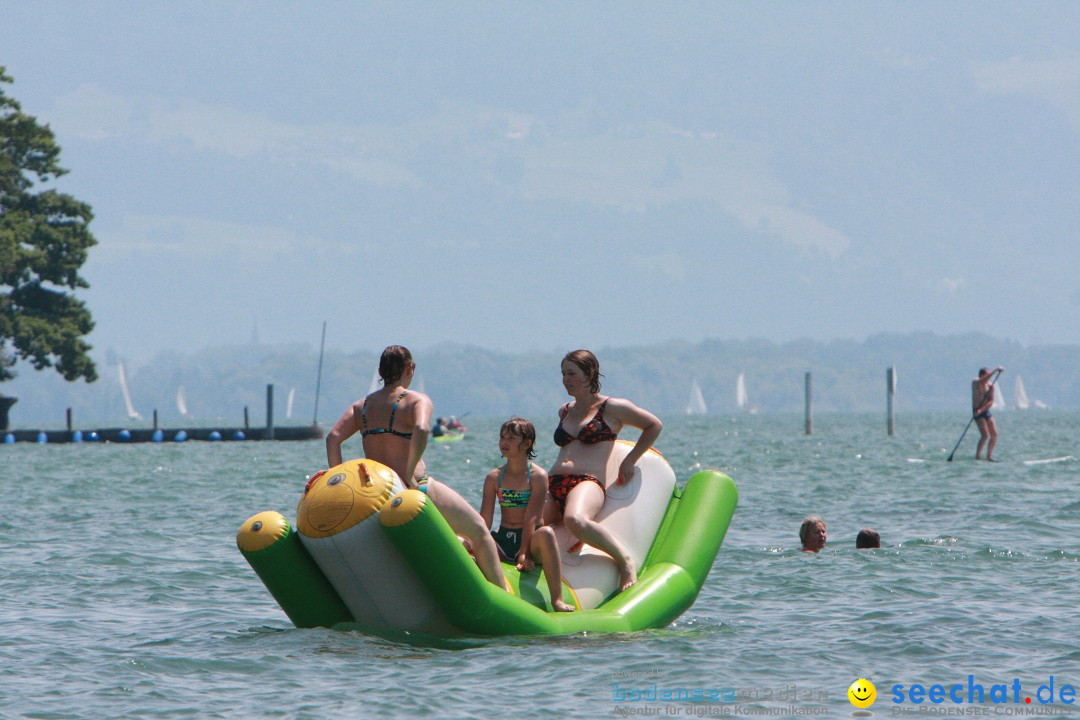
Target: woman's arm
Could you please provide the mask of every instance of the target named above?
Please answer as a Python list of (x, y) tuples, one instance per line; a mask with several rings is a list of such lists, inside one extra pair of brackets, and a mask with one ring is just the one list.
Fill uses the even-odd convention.
[(620, 465), (618, 476), (616, 484), (621, 485), (632, 480), (636, 463), (653, 444), (659, 436), (663, 427), (662, 422), (653, 414), (638, 407), (628, 400), (612, 398), (608, 402), (607, 407), (611, 416), (625, 426), (635, 427), (641, 429), (641, 434), (634, 446)]
[(418, 487), (414, 478), (416, 469), (423, 457), (430, 433), (430, 419), (433, 408), (431, 400), (426, 395), (421, 394), (414, 409), (414, 421), (410, 443), (408, 463), (406, 469), (407, 477), (401, 478), (406, 487), (413, 488)]
[(328, 467), (336, 466), (342, 462), (342, 454), (341, 447), (344, 441), (356, 433), (358, 428), (357, 417), (364, 401), (359, 401), (348, 408), (339, 419), (326, 437), (326, 446)]

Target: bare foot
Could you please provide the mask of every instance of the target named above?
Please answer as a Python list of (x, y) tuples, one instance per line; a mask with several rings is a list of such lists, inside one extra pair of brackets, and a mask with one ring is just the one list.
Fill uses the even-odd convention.
[(620, 581), (619, 592), (624, 591), (637, 582), (636, 572), (632, 565), (633, 564), (628, 564), (620, 570)]
[(575, 606), (570, 605), (565, 602), (561, 600), (556, 600), (552, 602), (553, 609), (557, 612), (572, 612), (576, 610)]

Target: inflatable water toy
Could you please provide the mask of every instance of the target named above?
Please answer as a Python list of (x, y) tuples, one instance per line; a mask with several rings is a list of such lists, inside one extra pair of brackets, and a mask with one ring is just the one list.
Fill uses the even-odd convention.
[[(638, 583), (617, 594), (618, 572), (611, 557), (571, 537), (561, 525), (556, 532), (564, 567), (564, 598), (579, 609), (572, 613), (553, 613), (541, 569), (522, 574), (505, 562), (502, 567), (513, 592), (508, 593), (487, 582), (460, 541), (425, 493), (407, 488), (389, 467), (368, 459), (347, 461), (311, 478), (298, 505), (295, 529), (278, 511), (259, 512), (242, 525), (237, 536), (238, 548), (296, 627), (358, 628), (375, 633), (412, 632), (441, 637), (529, 634), (552, 635), (592, 631), (626, 632), (667, 626), (690, 607), (705, 582), (737, 505), (738, 491), (731, 477), (711, 469), (694, 474), (680, 491), (673, 470), (659, 452), (651, 450), (639, 460), (633, 480), (621, 486), (610, 483), (599, 521), (623, 540), (638, 566)], [(633, 444), (617, 440), (609, 465), (610, 478)]]

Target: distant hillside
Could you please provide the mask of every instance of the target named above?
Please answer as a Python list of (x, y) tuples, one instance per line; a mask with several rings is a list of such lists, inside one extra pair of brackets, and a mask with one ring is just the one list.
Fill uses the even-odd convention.
[[(744, 373), (750, 402), (764, 413), (803, 411), (804, 373), (812, 371), (815, 412), (885, 411), (886, 367), (896, 364), (898, 377), (896, 411), (966, 410), (969, 384), (980, 366), (1005, 365), (1001, 386), (1011, 407), (1016, 375), (1022, 375), (1029, 399), (1060, 409), (1080, 408), (1080, 346), (1024, 346), (978, 334), (951, 336), (921, 334), (881, 334), (860, 342), (841, 340), (822, 342), (804, 340), (782, 343), (757, 340), (674, 343), (647, 347), (597, 348), (604, 377), (602, 392), (625, 396), (663, 416), (685, 412), (693, 381), (699, 383), (710, 414), (736, 413), (735, 391), (737, 374)], [(242, 424), (244, 407), (249, 407), (252, 425), (263, 425), (267, 383), (275, 384), (275, 422), (305, 424), (314, 418), (318, 350), (300, 344), (277, 346), (252, 345), (209, 348), (191, 353), (162, 353), (146, 366), (126, 368), (134, 406), (144, 417), (143, 423), (128, 423), (115, 365), (98, 360), (101, 380), (91, 385), (66, 383), (55, 373), (20, 367), (19, 378), (0, 387), (2, 393), (20, 398), (11, 413), (12, 427), (63, 427), (65, 408), (72, 407), (76, 425), (147, 425), (156, 407), (162, 424), (175, 426), (182, 421), (177, 405), (177, 390), (182, 385), (191, 421)], [(441, 414), (502, 417), (517, 414), (535, 417), (551, 416), (565, 399), (558, 370), (562, 353), (502, 353), (468, 346), (442, 345), (416, 352), (418, 378)], [(324, 359), (318, 421), (329, 426), (348, 403), (367, 392), (381, 348), (350, 353), (328, 352)], [(295, 391), (291, 419), (286, 419), (289, 390)]]

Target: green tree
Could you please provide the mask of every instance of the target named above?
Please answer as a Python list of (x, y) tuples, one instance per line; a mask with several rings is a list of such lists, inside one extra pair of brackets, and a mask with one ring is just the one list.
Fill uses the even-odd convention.
[(82, 338), (94, 328), (91, 314), (82, 301), (66, 291), (90, 287), (78, 273), (87, 258), (88, 249), (97, 243), (87, 227), (93, 216), (89, 205), (43, 185), (67, 172), (58, 165), (60, 150), (48, 125), (40, 125), (34, 117), (24, 114), (19, 103), (4, 93), (5, 85), (14, 82), (0, 65), (0, 382), (14, 377), (12, 369), (18, 359), (28, 360), (38, 370), (53, 366), (69, 382), (84, 377), (88, 382), (97, 379), (96, 367), (88, 355), (91, 346)]

